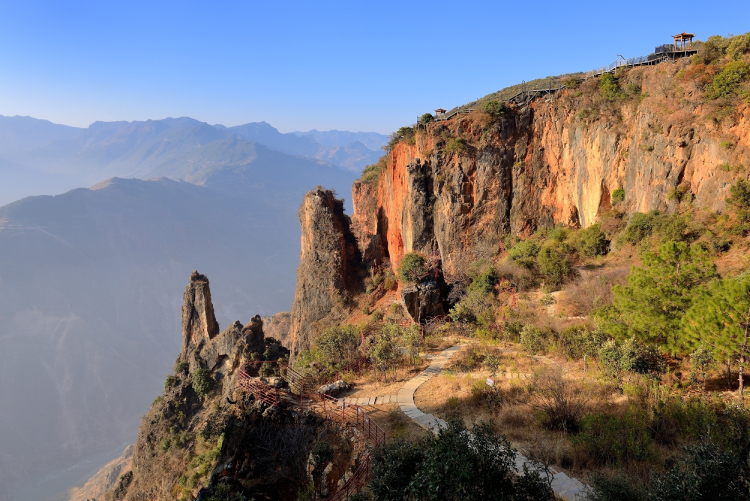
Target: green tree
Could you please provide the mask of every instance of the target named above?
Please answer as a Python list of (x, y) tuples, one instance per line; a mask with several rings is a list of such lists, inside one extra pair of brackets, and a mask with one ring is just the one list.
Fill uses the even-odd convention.
[(618, 188), (612, 192), (611, 199), (612, 204), (615, 205), (624, 201), (625, 197), (625, 190), (622, 188)]
[(606, 254), (609, 246), (609, 242), (601, 229), (601, 225), (597, 223), (582, 231), (580, 233), (578, 244), (579, 251), (585, 256), (590, 257), (594, 257)]
[(750, 317), (750, 276), (739, 280), (730, 278), (714, 282), (697, 297), (685, 315), (682, 325), (685, 333), (686, 344), (696, 346), (705, 343), (712, 347), (717, 358), (735, 360), (739, 363), (739, 395), (744, 398), (743, 386), (744, 368), (748, 360)]
[(401, 342), (409, 354), (411, 363), (415, 366), (422, 346), (422, 332), (420, 324), (413, 323), (409, 327), (403, 328), (399, 328)]
[(424, 458), (425, 452), (421, 442), (412, 442), (401, 439), (390, 440), (374, 452), (372, 466), (373, 478), (369, 486), (375, 500), (380, 501), (403, 501), (408, 499), (409, 485), (412, 478), (416, 473), (420, 464)]
[(727, 64), (721, 72), (714, 77), (712, 86), (713, 90), (712, 97), (730, 97), (736, 92), (742, 82), (748, 74), (749, 70), (747, 65), (742, 61), (732, 61)]
[(600, 76), (599, 87), (603, 96), (609, 101), (613, 101), (617, 99), (623, 95), (623, 94), (619, 87), (617, 79), (613, 74), (606, 73)]
[(430, 123), (434, 121), (434, 117), (431, 113), (426, 113), (421, 116), (419, 120), (421, 124), (426, 124)]
[(572, 264), (568, 252), (568, 247), (564, 244), (548, 244), (541, 249), (537, 257), (537, 262), (539, 271), (544, 278), (546, 284), (555, 287), (562, 285), (566, 278), (570, 276), (573, 270)]
[(358, 328), (352, 325), (343, 325), (334, 327), (324, 330), (315, 342), (315, 347), (323, 363), (332, 367), (341, 368), (356, 360), (360, 352), (361, 340), (361, 334)]
[(503, 102), (499, 101), (490, 101), (484, 104), (484, 110), (491, 115), (495, 116), (499, 116), (503, 115), (507, 112), (507, 108)]
[(469, 287), (469, 290), (477, 290), (489, 294), (493, 293), (495, 285), (500, 281), (499, 277), (494, 267), (490, 267), (478, 275), (472, 282)]
[(395, 367), (401, 357), (398, 347), (399, 333), (399, 327), (395, 324), (387, 323), (383, 325), (383, 330), (379, 335), (372, 337), (366, 353), (374, 366), (383, 373), (384, 377), (387, 383), (388, 370)]
[(405, 282), (416, 282), (425, 272), (426, 259), (421, 254), (414, 252), (405, 254), (398, 268), (400, 279)]
[(210, 371), (206, 369), (198, 369), (192, 373), (192, 386), (197, 395), (201, 397), (206, 396), (211, 390), (213, 388), (214, 380), (210, 374)]
[(425, 501), (438, 501), (553, 500), (554, 494), (546, 479), (541, 478), (539, 473), (526, 470), (519, 472), (516, 466), (516, 453), (504, 437), (500, 436), (488, 424), (478, 424), (470, 434), (459, 420), (453, 420), (445, 428), (441, 428), (436, 437), (431, 434), (423, 442), (424, 456), (410, 482), (410, 490), (414, 499)]
[(646, 214), (637, 212), (632, 214), (630, 218), (623, 238), (627, 242), (634, 245), (637, 244), (652, 233), (654, 229), (654, 220), (658, 213), (657, 211), (652, 211)]
[(667, 242), (659, 247), (658, 252), (644, 251), (640, 253), (642, 266), (633, 268), (628, 277), (628, 284), (624, 286), (615, 286), (613, 290), (614, 305), (629, 333), (648, 343), (656, 343), (675, 353), (683, 344), (680, 339), (682, 330), (680, 324), (682, 317), (689, 308), (697, 288), (717, 276), (715, 268), (706, 252), (698, 245), (689, 246), (683, 242)]
[(730, 195), (726, 198), (726, 202), (734, 211), (734, 220), (731, 228), (732, 232), (740, 234), (747, 233), (750, 229), (750, 182), (741, 178), (735, 184), (730, 187)]

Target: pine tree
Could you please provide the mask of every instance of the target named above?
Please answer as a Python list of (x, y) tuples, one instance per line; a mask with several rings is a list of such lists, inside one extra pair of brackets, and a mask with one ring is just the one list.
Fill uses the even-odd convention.
[(743, 391), (744, 366), (748, 361), (748, 351), (750, 343), (750, 276), (743, 279), (726, 279), (714, 282), (695, 300), (685, 316), (682, 323), (686, 342), (696, 347), (702, 343), (711, 346), (717, 358), (738, 360), (739, 366), (739, 395), (744, 398)]
[(674, 353), (682, 346), (680, 339), (682, 331), (680, 323), (682, 317), (689, 307), (698, 287), (716, 276), (715, 268), (706, 252), (698, 246), (689, 246), (683, 242), (667, 242), (660, 247), (657, 252), (645, 251), (641, 254), (642, 267), (633, 267), (628, 278), (628, 285), (614, 287), (614, 305), (620, 317), (620, 321), (626, 326), (628, 335), (634, 335), (644, 342), (656, 343)]

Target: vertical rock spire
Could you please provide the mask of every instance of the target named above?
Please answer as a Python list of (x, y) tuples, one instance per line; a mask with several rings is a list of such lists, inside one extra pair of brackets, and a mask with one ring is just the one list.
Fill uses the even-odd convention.
[(196, 347), (214, 338), (219, 332), (219, 326), (214, 313), (209, 286), (209, 280), (205, 275), (199, 274), (196, 269), (191, 275), (189, 283), (185, 290), (183, 297), (182, 318), (183, 353), (186, 352), (186, 348), (191, 345)]

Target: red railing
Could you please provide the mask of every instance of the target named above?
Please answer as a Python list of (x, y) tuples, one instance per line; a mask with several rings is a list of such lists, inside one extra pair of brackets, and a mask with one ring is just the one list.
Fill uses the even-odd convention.
[[(238, 381), (240, 387), (253, 394), (256, 399), (270, 406), (279, 406), (282, 401), (297, 408), (301, 411), (322, 412), (334, 420), (354, 426), (360, 431), (360, 436), (376, 447), (385, 441), (385, 431), (360, 407), (353, 404), (346, 404), (343, 400), (321, 393), (303, 393), (295, 394), (291, 391), (273, 388), (261, 381), (257, 375), (272, 372), (287, 381), (291, 390), (308, 388), (314, 382), (283, 363), (276, 361), (248, 362), (240, 369)], [(369, 452), (361, 457), (358, 468), (341, 489), (334, 493), (328, 500), (339, 501), (347, 499), (367, 484), (371, 471), (371, 455)]]

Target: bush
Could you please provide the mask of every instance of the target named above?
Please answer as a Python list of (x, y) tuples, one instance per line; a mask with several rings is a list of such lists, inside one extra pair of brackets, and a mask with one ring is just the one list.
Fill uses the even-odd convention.
[(411, 480), (426, 455), (421, 443), (417, 442), (410, 442), (402, 439), (390, 440), (383, 446), (377, 449), (373, 455), (372, 464), (373, 477), (369, 487), (375, 499), (381, 501), (402, 501), (406, 498)]
[(208, 395), (213, 387), (214, 380), (210, 374), (210, 371), (206, 369), (198, 369), (192, 373), (192, 386), (197, 395), (201, 397)]
[(425, 272), (426, 259), (420, 254), (415, 252), (412, 252), (405, 254), (398, 268), (400, 279), (405, 282), (416, 282)]
[(715, 98), (724, 97), (730, 97), (734, 95), (742, 82), (748, 74), (749, 70), (747, 65), (741, 61), (732, 61), (726, 65), (722, 71), (714, 77), (712, 85), (712, 91), (709, 96)]
[(628, 222), (623, 239), (627, 242), (634, 245), (639, 243), (645, 238), (652, 234), (654, 227), (654, 220), (658, 212), (656, 211), (652, 211), (646, 214), (637, 212), (632, 214)]
[(210, 493), (206, 499), (206, 501), (244, 501), (247, 499), (243, 494), (239, 492), (231, 493), (230, 487), (225, 484), (218, 484), (212, 489)]
[(402, 141), (411, 141), (414, 137), (414, 129), (411, 127), (401, 127), (395, 132), (391, 134), (389, 142), (389, 147), (392, 148), (398, 143)]
[(599, 87), (602, 94), (608, 101), (613, 101), (621, 97), (623, 94), (619, 87), (617, 79), (613, 74), (606, 73), (600, 76)]
[(594, 257), (607, 254), (609, 243), (605, 234), (601, 229), (601, 225), (597, 223), (580, 232), (578, 243), (578, 250), (585, 256), (590, 257)]
[(540, 329), (527, 323), (522, 329), (520, 335), (520, 343), (523, 350), (530, 354), (536, 354), (544, 350), (544, 340), (543, 335)]
[(494, 323), (494, 300), (493, 296), (481, 290), (476, 289), (470, 291), (450, 312), (451, 318), (455, 321), (474, 323), (478, 323), (483, 326), (488, 327)]
[(545, 427), (566, 432), (572, 432), (577, 430), (579, 422), (586, 409), (589, 398), (584, 389), (578, 381), (571, 381), (564, 378), (561, 367), (547, 367), (533, 374), (529, 387), (531, 394), (530, 404), (534, 409), (542, 411), (544, 415), (542, 420)]
[(573, 270), (572, 264), (564, 246), (552, 245), (545, 245), (540, 251), (537, 257), (537, 262), (539, 271), (545, 280), (545, 284), (554, 287), (558, 287), (572, 274)]
[(189, 363), (186, 361), (180, 361), (175, 364), (174, 370), (175, 374), (187, 374), (187, 373), (189, 369)]
[(726, 52), (729, 57), (734, 60), (740, 60), (744, 53), (750, 50), (750, 34), (746, 34), (738, 36), (732, 38), (727, 48)]
[(600, 465), (620, 465), (635, 460), (643, 460), (653, 457), (655, 453), (654, 445), (648, 430), (646, 417), (642, 411), (629, 409), (621, 417), (598, 413), (588, 415), (581, 420), (581, 433), (571, 439), (574, 447), (579, 453)]
[(170, 375), (169, 374), (166, 378), (165, 383), (165, 389), (172, 387), (175, 383), (176, 380), (174, 376)]
[(372, 183), (378, 180), (380, 176), (382, 170), (382, 166), (379, 162), (365, 167), (360, 178), (361, 181), (367, 183)]
[(600, 331), (596, 330), (592, 331), (580, 326), (572, 326), (562, 331), (559, 336), (559, 348), (562, 354), (568, 358), (574, 360), (579, 360), (585, 355), (591, 357), (596, 356), (604, 341), (604, 334)]
[(469, 287), (469, 291), (480, 291), (487, 294), (493, 293), (495, 285), (500, 281), (496, 271), (492, 266), (475, 277)]
[(623, 202), (625, 198), (625, 191), (623, 188), (619, 188), (615, 190), (612, 193), (611, 197), (612, 205), (616, 205), (619, 203)]
[(355, 361), (360, 353), (361, 335), (358, 328), (352, 325), (344, 325), (329, 328), (323, 331), (315, 341), (315, 347), (322, 363), (330, 367), (337, 368), (343, 368), (347, 365)]
[(618, 380), (622, 379), (623, 373), (630, 373), (646, 375), (650, 374), (658, 376), (666, 371), (666, 364), (661, 355), (655, 347), (641, 344), (633, 337), (620, 343), (614, 340), (610, 340), (603, 343), (597, 352), (597, 360), (603, 373)]
[(430, 113), (424, 113), (419, 119), (420, 123), (425, 124), (426, 124), (430, 123), (434, 121), (434, 116)]
[(485, 500), (489, 501), (551, 500), (555, 497), (547, 479), (542, 478), (538, 472), (528, 470), (518, 471), (515, 463), (516, 453), (504, 437), (500, 436), (488, 424), (477, 424), (470, 434), (459, 420), (451, 420), (446, 428), (441, 428), (436, 437), (431, 434), (419, 444), (424, 453), (411, 479), (407, 495), (402, 491), (401, 496), (393, 499), (418, 499), (424, 501), (448, 501)]
[(508, 254), (511, 259), (528, 268), (532, 268), (534, 266), (535, 260), (540, 250), (538, 244), (532, 240), (523, 240), (514, 245), (508, 252)]
[(484, 110), (491, 115), (495, 116), (499, 116), (503, 115), (507, 112), (507, 108), (503, 102), (497, 101), (490, 101), (484, 104)]
[(463, 138), (452, 138), (448, 140), (445, 148), (446, 152), (451, 153), (456, 153), (460, 152), (464, 150), (466, 146), (466, 144)]

